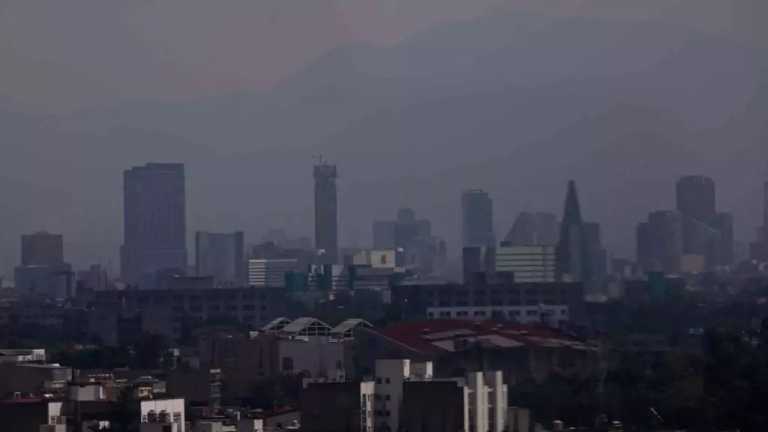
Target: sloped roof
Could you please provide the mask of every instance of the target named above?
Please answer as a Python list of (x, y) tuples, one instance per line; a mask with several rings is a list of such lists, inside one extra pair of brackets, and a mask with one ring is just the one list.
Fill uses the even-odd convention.
[(299, 333), (304, 330), (314, 325), (318, 325), (325, 328), (329, 329), (330, 331), (331, 327), (325, 323), (315, 318), (307, 317), (301, 317), (291, 322), (284, 327), (280, 330), (284, 333)]
[(282, 329), (286, 326), (291, 323), (291, 320), (285, 317), (278, 317), (262, 327), (262, 331), (278, 331)]
[(343, 334), (360, 326), (371, 328), (374, 326), (372, 324), (362, 319), (347, 319), (332, 329), (331, 332), (333, 334)]

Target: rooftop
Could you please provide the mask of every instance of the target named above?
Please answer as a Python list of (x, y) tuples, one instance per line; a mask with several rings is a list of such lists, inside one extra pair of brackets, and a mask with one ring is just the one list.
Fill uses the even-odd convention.
[(398, 323), (376, 332), (414, 351), (425, 354), (436, 354), (459, 351), (478, 345), (490, 348), (505, 349), (532, 346), (543, 348), (568, 348), (578, 350), (594, 350), (593, 346), (570, 336), (556, 329), (546, 327), (494, 321), (436, 320)]

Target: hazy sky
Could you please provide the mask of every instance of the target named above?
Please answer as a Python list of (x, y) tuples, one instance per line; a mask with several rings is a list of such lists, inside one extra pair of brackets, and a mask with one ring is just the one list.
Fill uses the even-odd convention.
[(311, 235), (311, 159), (320, 152), (340, 165), (342, 242), (367, 245), (372, 220), (392, 216), (400, 205), (412, 206), (455, 246), (459, 231), (458, 204), (462, 188), (485, 187), (495, 199), (498, 236), (503, 236), (519, 210), (560, 211), (566, 181), (573, 177), (580, 183), (587, 217), (604, 223), (605, 243), (618, 255), (632, 256), (634, 226), (649, 211), (672, 206), (671, 186), (678, 174), (710, 174), (718, 181), (721, 207), (736, 214), (740, 240), (749, 241), (759, 216), (759, 186), (768, 156), (766, 59), (768, 2), (759, 0), (155, 0), (0, 0), (0, 275), (8, 275), (18, 260), (19, 234), (43, 228), (65, 234), (68, 258), (79, 266), (95, 262), (115, 264), (122, 233), (121, 171), (148, 161), (178, 161), (188, 164), (190, 230), (245, 230), (252, 242), (270, 228), (284, 227), (296, 235)]
[(566, 16), (619, 16), (643, 19), (654, 17), (727, 32), (735, 25), (744, 26), (759, 16), (760, 0), (648, 0), (644, 1), (588, 0), (549, 1), (545, 0), (212, 0), (0, 0), (0, 57), (3, 71), (0, 77), (0, 97), (41, 109), (79, 107), (96, 104), (113, 104), (122, 99), (175, 99), (268, 87), (324, 52), (341, 45), (362, 42), (387, 44), (442, 23), (506, 11), (520, 12), (533, 10)]

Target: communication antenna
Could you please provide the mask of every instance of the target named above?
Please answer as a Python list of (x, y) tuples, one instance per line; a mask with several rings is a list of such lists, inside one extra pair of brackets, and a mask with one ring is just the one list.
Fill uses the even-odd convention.
[(324, 159), (322, 155), (318, 154), (319, 155), (314, 155), (313, 158), (315, 161), (317, 165), (321, 165), (324, 163)]

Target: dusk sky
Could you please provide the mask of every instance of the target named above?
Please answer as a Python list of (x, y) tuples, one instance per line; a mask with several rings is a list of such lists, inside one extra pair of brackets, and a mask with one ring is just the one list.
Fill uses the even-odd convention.
[(283, 227), (296, 236), (311, 233), (311, 163), (317, 153), (340, 165), (341, 245), (368, 245), (372, 220), (391, 217), (402, 204), (433, 220), (436, 234), (447, 238), (457, 252), (459, 195), (464, 188), (483, 187), (495, 198), (497, 235), (503, 237), (519, 210), (560, 211), (568, 178), (580, 184), (587, 219), (603, 222), (605, 242), (615, 255), (632, 256), (634, 227), (649, 211), (672, 207), (673, 182), (678, 175), (697, 173), (712, 175), (718, 183), (721, 209), (735, 212), (739, 241), (751, 241), (760, 213), (758, 197), (768, 158), (766, 52), (768, 37), (762, 21), (768, 11), (765, 1), (663, 0), (504, 1), (493, 0), (0, 0), (0, 275), (10, 276), (18, 260), (19, 235), (42, 228), (65, 235), (67, 258), (78, 266), (100, 262), (117, 272), (117, 249), (121, 240), (121, 174), (123, 169), (150, 161), (178, 161), (187, 164), (189, 230), (246, 231), (252, 243), (270, 228)]

